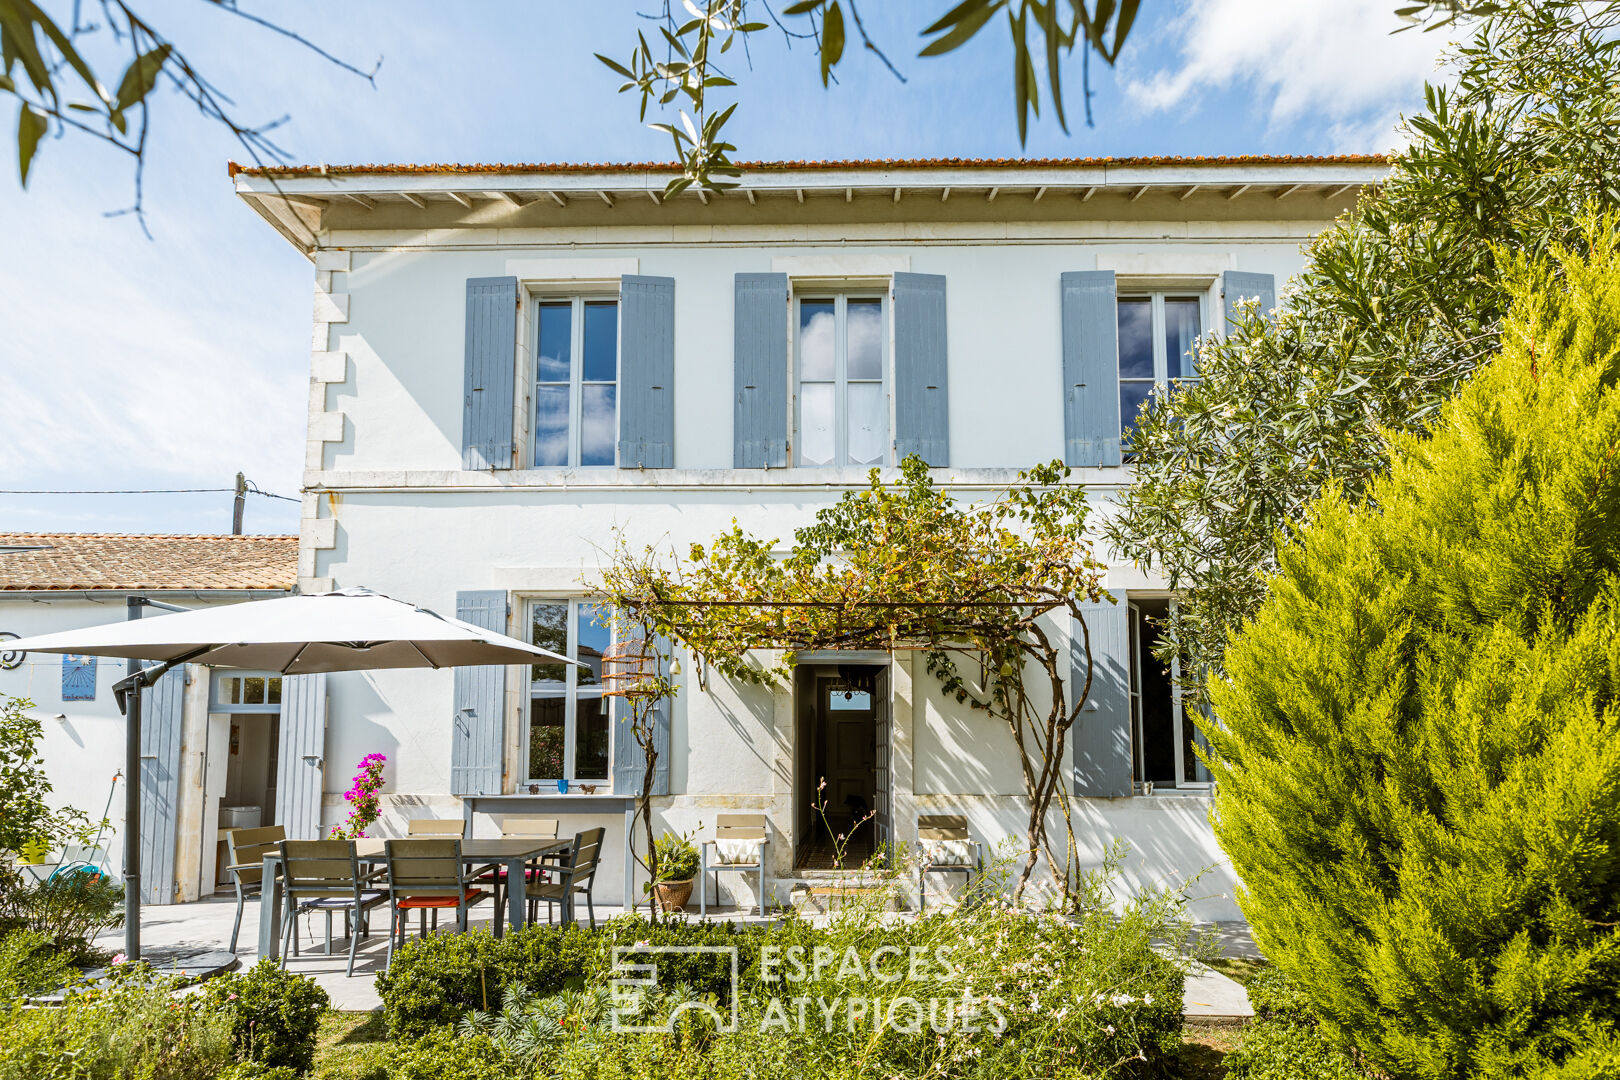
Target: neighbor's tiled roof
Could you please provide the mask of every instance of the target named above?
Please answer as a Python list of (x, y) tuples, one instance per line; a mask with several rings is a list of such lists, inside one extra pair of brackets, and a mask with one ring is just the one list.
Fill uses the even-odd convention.
[[(1317, 155), (1159, 156), (1025, 159), (1019, 158), (974, 159), (970, 158), (805, 160), (740, 162), (737, 166), (745, 171), (873, 170), (960, 168), (1023, 168), (1236, 165), (1357, 164), (1374, 165), (1387, 164), (1388, 156), (1380, 154)], [(227, 164), (232, 178), (239, 173), (254, 176), (307, 176), (373, 174), (508, 174), (537, 173), (678, 172), (680, 165), (666, 162), (608, 163), (543, 163), (310, 165), (275, 167), (242, 166), (233, 161)]]
[(298, 536), (148, 535), (76, 533), (0, 533), (0, 590), (125, 590), (129, 589), (290, 590), (297, 582)]

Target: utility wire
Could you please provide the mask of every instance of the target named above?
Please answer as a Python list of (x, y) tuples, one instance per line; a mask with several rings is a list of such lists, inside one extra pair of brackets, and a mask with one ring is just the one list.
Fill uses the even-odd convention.
[[(236, 488), (196, 488), (192, 489), (88, 489), (66, 490), (28, 489), (0, 489), (0, 494), (35, 495), (124, 495), (147, 494), (210, 493), (235, 493)], [(299, 502), (299, 499), (265, 491), (250, 483), (246, 489), (246, 493), (287, 501)]]

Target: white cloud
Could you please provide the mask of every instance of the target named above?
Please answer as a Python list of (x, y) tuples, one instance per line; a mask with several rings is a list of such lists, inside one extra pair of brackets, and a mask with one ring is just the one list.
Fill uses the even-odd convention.
[(1307, 122), (1319, 128), (1334, 150), (1381, 151), (1397, 143), (1394, 124), (1399, 113), (1419, 102), (1422, 83), (1434, 75), (1437, 58), (1452, 33), (1414, 30), (1391, 34), (1400, 25), (1392, 0), (1193, 0), (1167, 27), (1177, 57), (1173, 63), (1155, 66), (1145, 52), (1138, 52), (1121, 75), (1127, 98), (1148, 111), (1199, 108), (1201, 94), (1245, 88), (1256, 94), (1260, 108), (1269, 96), (1269, 125), (1274, 129), (1290, 129)]

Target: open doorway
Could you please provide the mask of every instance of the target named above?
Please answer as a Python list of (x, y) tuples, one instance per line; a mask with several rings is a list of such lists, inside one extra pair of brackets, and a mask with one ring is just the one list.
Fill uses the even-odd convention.
[(795, 678), (797, 725), (795, 782), (796, 870), (859, 869), (890, 839), (889, 710), (886, 667), (873, 664), (801, 665)]
[(204, 789), (201, 894), (230, 887), (225, 833), (232, 829), (256, 828), (274, 824), (279, 774), (282, 678), (274, 674), (214, 673), (210, 697)]
[(1167, 597), (1133, 596), (1129, 598), (1131, 666), (1131, 699), (1133, 747), (1133, 779), (1140, 788), (1182, 788), (1209, 784), (1211, 775), (1196, 753), (1205, 743), (1180, 696), (1177, 665), (1167, 665), (1157, 658), (1172, 601)]

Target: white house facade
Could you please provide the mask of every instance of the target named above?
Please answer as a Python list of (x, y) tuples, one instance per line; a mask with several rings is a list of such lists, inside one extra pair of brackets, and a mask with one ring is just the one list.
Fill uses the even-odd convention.
[[(1102, 516), (1129, 473), (1119, 434), (1153, 387), (1194, 377), (1193, 340), (1219, 332), (1240, 296), (1274, 307), (1278, 286), (1301, 268), (1301, 247), (1386, 171), (1381, 158), (1348, 157), (992, 162), (836, 162), (751, 165), (734, 192), (663, 197), (668, 166), (422, 166), (232, 170), (239, 195), (314, 262), (315, 311), (298, 587), (305, 592), (363, 585), (569, 652), (587, 667), (339, 674), (328, 678), (323, 823), (339, 821), (348, 772), (368, 752), (388, 755), (384, 833), (413, 816), (466, 816), (476, 835), (494, 835), (504, 814), (564, 816), (564, 831), (608, 826), (607, 867), (621, 867), (628, 799), (640, 786), (637, 757), (601, 688), (599, 656), (611, 640), (586, 598), (616, 536), (683, 549), (738, 523), (753, 533), (784, 538), (876, 467), (894, 476), (901, 457), (916, 452), (961, 499), (994, 491), (1030, 464), (1064, 458)], [(1023, 831), (1024, 791), (1011, 738), (1000, 722), (955, 704), (910, 654), (801, 654), (792, 686), (736, 687), (688, 661), (659, 733), (668, 745), (654, 784), (660, 825), (710, 836), (717, 812), (760, 811), (770, 816), (769, 877), (780, 902), (817, 849), (816, 785), (828, 779), (832, 816), (883, 806), (895, 840), (914, 839), (919, 816), (956, 813), (990, 847)], [(1070, 804), (1087, 861), (1119, 838), (1132, 847), (1125, 874), (1138, 886), (1200, 878), (1194, 912), (1206, 919), (1237, 919), (1232, 876), (1208, 826), (1209, 794), (1172, 676), (1150, 659), (1153, 621), (1172, 600), (1162, 580), (1111, 559), (1105, 584), (1120, 602), (1095, 609), (1096, 689), (1071, 739)], [(721, 875), (721, 900), (749, 903), (743, 875)], [(625, 898), (618, 870), (598, 879), (598, 900)]]

